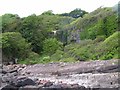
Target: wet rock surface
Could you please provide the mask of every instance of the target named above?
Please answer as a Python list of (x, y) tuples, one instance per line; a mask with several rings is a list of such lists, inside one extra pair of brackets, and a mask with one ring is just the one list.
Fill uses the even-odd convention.
[(12, 65), (6, 65), (8, 66), (3, 65), (3, 66), (0, 70), (0, 89), (3, 90), (69, 90), (67, 89), (76, 90), (101, 90), (105, 88), (110, 88), (107, 90), (118, 90), (119, 86), (120, 87), (118, 82), (119, 76), (118, 78), (119, 70), (119, 66), (118, 61), (120, 60), (110, 60), (102, 61), (96, 60), (98, 61), (79, 62), (73, 63), (54, 63), (44, 64), (26, 65), (22, 65), (18, 64)]

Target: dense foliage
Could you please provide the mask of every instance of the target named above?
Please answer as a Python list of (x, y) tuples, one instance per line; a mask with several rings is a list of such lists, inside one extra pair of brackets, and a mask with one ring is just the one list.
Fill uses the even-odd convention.
[(120, 57), (118, 57), (119, 51), (118, 53), (119, 48), (119, 44), (118, 40), (119, 38), (118, 34), (120, 34), (120, 32), (115, 32), (114, 34), (104, 40), (104, 38), (103, 37), (99, 37), (94, 40), (85, 40), (80, 42), (82, 43), (78, 44), (75, 44), (67, 45), (65, 48), (66, 53), (70, 56), (67, 57), (71, 56), (78, 60), (99, 60), (97, 59), (102, 60), (106, 60), (116, 58), (116, 59)]
[(12, 60), (16, 58), (22, 59), (20, 58), (27, 58), (28, 57), (28, 53), (32, 50), (30, 48), (30, 44), (25, 41), (27, 40), (24, 39), (20, 33), (16, 32), (5, 32), (7, 33), (0, 34), (1, 35), (3, 36), (1, 36), (0, 37), (2, 37), (2, 45), (3, 55), (4, 55), (10, 60)]
[(55, 38), (52, 38), (44, 40), (43, 45), (44, 43), (43, 49), (44, 53), (50, 55), (54, 54), (57, 50), (61, 50), (63, 47), (61, 46), (63, 46), (61, 42), (57, 41), (57, 39)]
[(87, 39), (94, 39), (98, 36), (103, 35), (106, 37), (108, 37), (114, 33), (114, 32), (118, 30), (118, 17), (117, 17), (118, 15), (116, 11), (112, 11), (114, 10), (111, 8), (98, 8), (98, 9), (94, 11), (89, 14), (87, 14), (82, 18), (78, 18), (78, 19), (67, 26), (65, 27), (69, 30), (71, 31), (69, 32), (76, 32), (74, 31), (79, 30), (81, 31), (80, 35), (80, 39), (82, 40)]
[(20, 20), (21, 20), (19, 16), (15, 14), (16, 15), (10, 14), (6, 14), (1, 17), (2, 19), (2, 30), (3, 34), (5, 32), (17, 31), (18, 29), (19, 27), (20, 29)]
[(74, 10), (69, 13), (64, 13), (60, 15), (65, 16), (69, 16), (75, 18), (83, 17), (84, 15), (88, 13), (88, 12), (85, 11), (78, 8)]
[[(10, 14), (6, 14), (2, 16), (0, 16), (0, 22), (2, 18), (2, 22), (0, 24), (2, 23), (2, 32), (1, 36), (0, 36), (2, 40), (0, 49), (1, 48), (3, 51), (3, 55), (6, 59), (10, 61), (14, 58), (18, 58), (19, 59), (19, 63), (32, 64), (38, 63), (59, 62), (72, 62), (90, 60), (99, 60), (97, 59), (104, 60), (109, 59), (118, 58), (118, 51), (119, 47), (118, 42), (118, 34), (120, 34), (120, 32), (118, 32), (118, 18), (116, 10), (115, 11), (111, 8), (99, 8), (91, 13), (87, 13), (86, 11), (80, 9), (76, 9), (72, 11), (69, 13), (58, 14), (54, 14), (51, 10), (44, 12), (40, 15), (37, 16), (34, 14), (27, 17), (21, 18), (17, 15)], [(76, 43), (76, 39), (80, 39), (79, 43)]]

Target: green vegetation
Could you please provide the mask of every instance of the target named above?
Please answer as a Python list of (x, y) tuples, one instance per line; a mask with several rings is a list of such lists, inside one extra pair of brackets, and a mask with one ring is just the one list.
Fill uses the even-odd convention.
[(83, 17), (84, 15), (88, 13), (88, 12), (85, 11), (78, 8), (74, 10), (69, 13), (64, 13), (60, 15), (65, 16), (67, 16), (75, 18)]
[(86, 14), (83, 18), (79, 18), (75, 21), (73, 22), (75, 23), (71, 22), (73, 23), (67, 26), (67, 28), (72, 30), (72, 32), (77, 30), (81, 30), (80, 37), (82, 40), (87, 39), (94, 39), (98, 36), (103, 35), (106, 37), (108, 37), (114, 33), (114, 32), (118, 30), (118, 21), (117, 14), (116, 12), (111, 9), (113, 8), (98, 8), (98, 9), (94, 11), (89, 14)]
[[(25, 64), (47, 63), (52, 62), (74, 62), (78, 61), (95, 60), (101, 60), (116, 59), (120, 58), (118, 56), (119, 52), (118, 51), (119, 47), (118, 40), (118, 34), (120, 34), (118, 30), (118, 19), (117, 13), (115, 10), (114, 12), (112, 8), (99, 8), (91, 13), (87, 13), (86, 11), (80, 9), (76, 9), (72, 11), (69, 13), (58, 14), (54, 14), (51, 10), (44, 12), (40, 15), (37, 16), (34, 14), (27, 17), (21, 18), (17, 15), (10, 14), (6, 14), (0, 17), (2, 25), (2, 34), (0, 34), (0, 38), (2, 39), (0, 43), (0, 48), (2, 49), (3, 53), (3, 61), (4, 61), (6, 57), (6, 61), (12, 61), (17, 58), (18, 58), (18, 63)], [(76, 43), (76, 39), (80, 38), (80, 43)], [(73, 41), (72, 39), (74, 39), (74, 43)]]
[(61, 42), (57, 41), (57, 39), (55, 38), (49, 38), (51, 39), (47, 39), (42, 43), (44, 44), (43, 49), (44, 52), (43, 53), (48, 55), (52, 55), (53, 54), (58, 50), (62, 49), (63, 47), (61, 46), (63, 46)]
[(120, 32), (115, 32), (114, 34), (104, 40), (102, 36), (101, 38), (99, 37), (94, 40), (85, 40), (80, 42), (82, 43), (78, 44), (72, 44), (65, 47), (66, 54), (67, 53), (69, 54), (67, 55), (74, 57), (76, 59), (85, 61), (86, 60), (104, 60), (116, 58), (116, 59), (120, 57), (118, 57), (119, 52), (118, 51), (119, 45), (118, 38), (119, 40), (118, 34), (120, 34)]
[(2, 37), (2, 43), (1, 41), (2, 45), (1, 43), (2, 47), (1, 45), (3, 52), (2, 51), (3, 54), (4, 55), (10, 60), (17, 58), (21, 59), (26, 58), (28, 57), (28, 53), (31, 51), (30, 46), (30, 44), (25, 41), (25, 40), (20, 33), (14, 32), (5, 32), (7, 33), (0, 34), (0, 37)]

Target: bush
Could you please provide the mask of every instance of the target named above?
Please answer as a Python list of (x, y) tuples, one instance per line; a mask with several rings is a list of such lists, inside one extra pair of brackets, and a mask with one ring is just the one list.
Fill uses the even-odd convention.
[(54, 54), (57, 50), (61, 50), (63, 46), (61, 42), (57, 41), (57, 39), (53, 38), (49, 38), (51, 39), (46, 39), (43, 43), (43, 50), (44, 52), (42, 53), (49, 55), (50, 55)]
[(1, 41), (2, 45), (1, 43), (2, 47), (1, 47), (3, 52), (3, 56), (4, 55), (9, 59), (7, 60), (12, 60), (16, 58), (21, 59), (26, 58), (30, 55), (28, 55), (30, 51), (31, 52), (30, 48), (30, 44), (26, 42), (26, 41), (22, 36), (20, 33), (16, 32), (8, 32), (1, 34), (2, 36), (2, 43)]
[(97, 36), (97, 38), (93, 41), (96, 42), (100, 42), (105, 40), (105, 36), (103, 35), (99, 36)]
[(113, 59), (113, 58), (117, 59), (119, 58), (118, 56), (119, 52), (117, 51), (119, 50), (118, 47), (119, 49), (118, 37), (119, 39), (118, 34), (120, 34), (120, 32), (115, 32), (114, 34), (105, 39), (105, 36), (101, 35), (103, 36), (99, 36), (94, 40), (86, 40), (82, 41), (78, 44), (72, 44), (65, 46), (65, 53), (62, 58), (62, 59), (67, 58), (65, 57), (67, 54), (67, 57), (72, 57), (70, 56), (74, 57), (77, 60), (83, 61), (90, 60), (104, 60)]
[(38, 54), (34, 52), (30, 52), (29, 55), (30, 56), (27, 58), (31, 59), (35, 59), (34, 60), (39, 57), (39, 54)]
[(58, 50), (51, 56), (51, 60), (56, 61), (60, 61), (58, 60), (62, 59), (64, 52), (59, 50)]
[(99, 43), (99, 45), (95, 47), (97, 48), (95, 49), (94, 50), (94, 58), (97, 59), (101, 59), (106, 60), (107, 59), (111, 59), (117, 56), (115, 55), (118, 55), (118, 45), (119, 47), (118, 38), (119, 38), (118, 35), (120, 32), (115, 32), (114, 34), (104, 40), (103, 42)]
[(70, 57), (68, 58), (64, 58), (59, 61), (62, 62), (75, 62), (78, 61), (74, 59), (76, 58)]

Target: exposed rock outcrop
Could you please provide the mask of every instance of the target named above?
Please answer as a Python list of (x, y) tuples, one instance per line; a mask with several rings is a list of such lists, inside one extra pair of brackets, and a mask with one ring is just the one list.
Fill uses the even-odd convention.
[(102, 90), (104, 88), (109, 88), (109, 90), (117, 90), (120, 86), (118, 82), (119, 76), (118, 78), (119, 71), (119, 67), (120, 67), (118, 63), (119, 60), (110, 60), (102, 61), (97, 60), (97, 61), (80, 62), (74, 63), (58, 63), (44, 64), (26, 65), (13, 65), (3, 66), (3, 69), (0, 69), (1, 70), (0, 77), (1, 75), (0, 81), (1, 79), (1, 85), (0, 89), (5, 90), (55, 90), (69, 90), (67, 89), (76, 90)]

